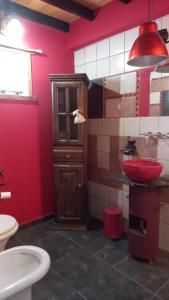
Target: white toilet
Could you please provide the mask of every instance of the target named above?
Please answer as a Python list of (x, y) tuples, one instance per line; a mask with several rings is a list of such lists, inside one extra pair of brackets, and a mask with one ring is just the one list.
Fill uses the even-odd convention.
[(32, 296), (31, 289), (33, 284), (41, 279), (48, 272), (50, 265), (50, 258), (47, 252), (40, 248), (32, 246), (18, 246), (20, 247), (15, 247), (0, 253), (0, 299), (2, 300), (6, 299), (11, 300), (31, 300)]
[(18, 229), (18, 225), (19, 226), (15, 218), (11, 216), (7, 215), (0, 214), (0, 252), (4, 250), (7, 243), (10, 237), (15, 234), (15, 233)]

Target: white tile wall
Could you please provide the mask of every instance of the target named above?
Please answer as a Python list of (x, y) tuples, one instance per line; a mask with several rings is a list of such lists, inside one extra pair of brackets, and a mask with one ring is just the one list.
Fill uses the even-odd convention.
[(75, 72), (78, 73), (86, 73), (86, 65), (78, 65), (80, 66), (75, 66)]
[(121, 74), (119, 73), (124, 73), (124, 53), (119, 54), (115, 55), (114, 55), (110, 57), (110, 75)]
[(121, 53), (124, 53), (124, 32), (119, 34), (118, 34), (110, 38), (110, 56)]
[(130, 72), (132, 73), (123, 74), (121, 75), (120, 88), (120, 93), (122, 94), (127, 93), (131, 93), (136, 92), (136, 72)]
[(139, 27), (138, 27), (131, 29), (125, 32), (125, 52), (130, 50), (131, 49), (134, 42), (138, 37), (139, 35)]
[(97, 78), (99, 78), (109, 76), (109, 69), (110, 63), (109, 58), (103, 58), (105, 59), (98, 60), (97, 63)]
[(97, 43), (97, 60), (104, 58), (109, 57), (109, 48), (110, 50), (109, 43), (109, 39), (104, 39), (106, 40), (103, 40)]
[(123, 132), (124, 136), (128, 136), (135, 137), (139, 136), (139, 118), (135, 117), (131, 118), (124, 118), (124, 130)]
[(169, 116), (162, 116), (164, 117), (159, 117), (159, 131), (163, 133), (165, 133), (169, 132)]
[(91, 44), (93, 45), (88, 46), (84, 49), (85, 53), (85, 63), (90, 63), (88, 62), (96, 61), (96, 44)]
[(150, 104), (160, 104), (160, 92), (153, 92), (151, 93), (150, 94)]
[(158, 131), (158, 124), (159, 118), (157, 117), (140, 117), (140, 124), (139, 133), (142, 134), (148, 132), (157, 133)]
[(86, 64), (85, 65), (85, 70), (90, 80), (97, 78), (96, 77), (96, 61)]
[(75, 66), (78, 66), (84, 64), (85, 62), (84, 48), (81, 49), (76, 51), (75, 50), (74, 57)]

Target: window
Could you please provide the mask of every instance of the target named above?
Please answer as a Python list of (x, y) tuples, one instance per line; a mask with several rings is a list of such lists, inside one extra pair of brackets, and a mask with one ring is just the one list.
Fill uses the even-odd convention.
[(12, 50), (1, 47), (0, 48), (0, 94), (12, 95), (19, 96), (32, 96), (31, 75), (31, 58), (29, 53), (21, 52), (23, 51)]

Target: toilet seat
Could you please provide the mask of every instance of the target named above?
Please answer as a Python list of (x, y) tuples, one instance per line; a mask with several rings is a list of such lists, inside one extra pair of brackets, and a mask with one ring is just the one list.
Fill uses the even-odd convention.
[(13, 217), (8, 215), (4, 215), (0, 214), (0, 236), (6, 234), (12, 230), (16, 227), (17, 223), (16, 219)]

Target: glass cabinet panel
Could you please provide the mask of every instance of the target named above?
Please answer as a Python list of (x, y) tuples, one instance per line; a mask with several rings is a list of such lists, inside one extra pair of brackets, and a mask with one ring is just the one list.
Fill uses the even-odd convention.
[(60, 113), (66, 112), (66, 89), (63, 87), (59, 87), (58, 90), (58, 112), (62, 112)]
[(78, 138), (78, 128), (77, 124), (74, 124), (74, 119), (72, 115), (71, 114), (69, 119), (70, 121), (70, 140), (77, 140)]
[(60, 115), (57, 117), (59, 117), (58, 121), (59, 123), (59, 127), (58, 125), (59, 129), (59, 138), (60, 140), (64, 140), (68, 138), (67, 129), (67, 116), (65, 115)]
[(77, 87), (70, 87), (69, 90), (69, 111), (72, 112), (77, 109)]

